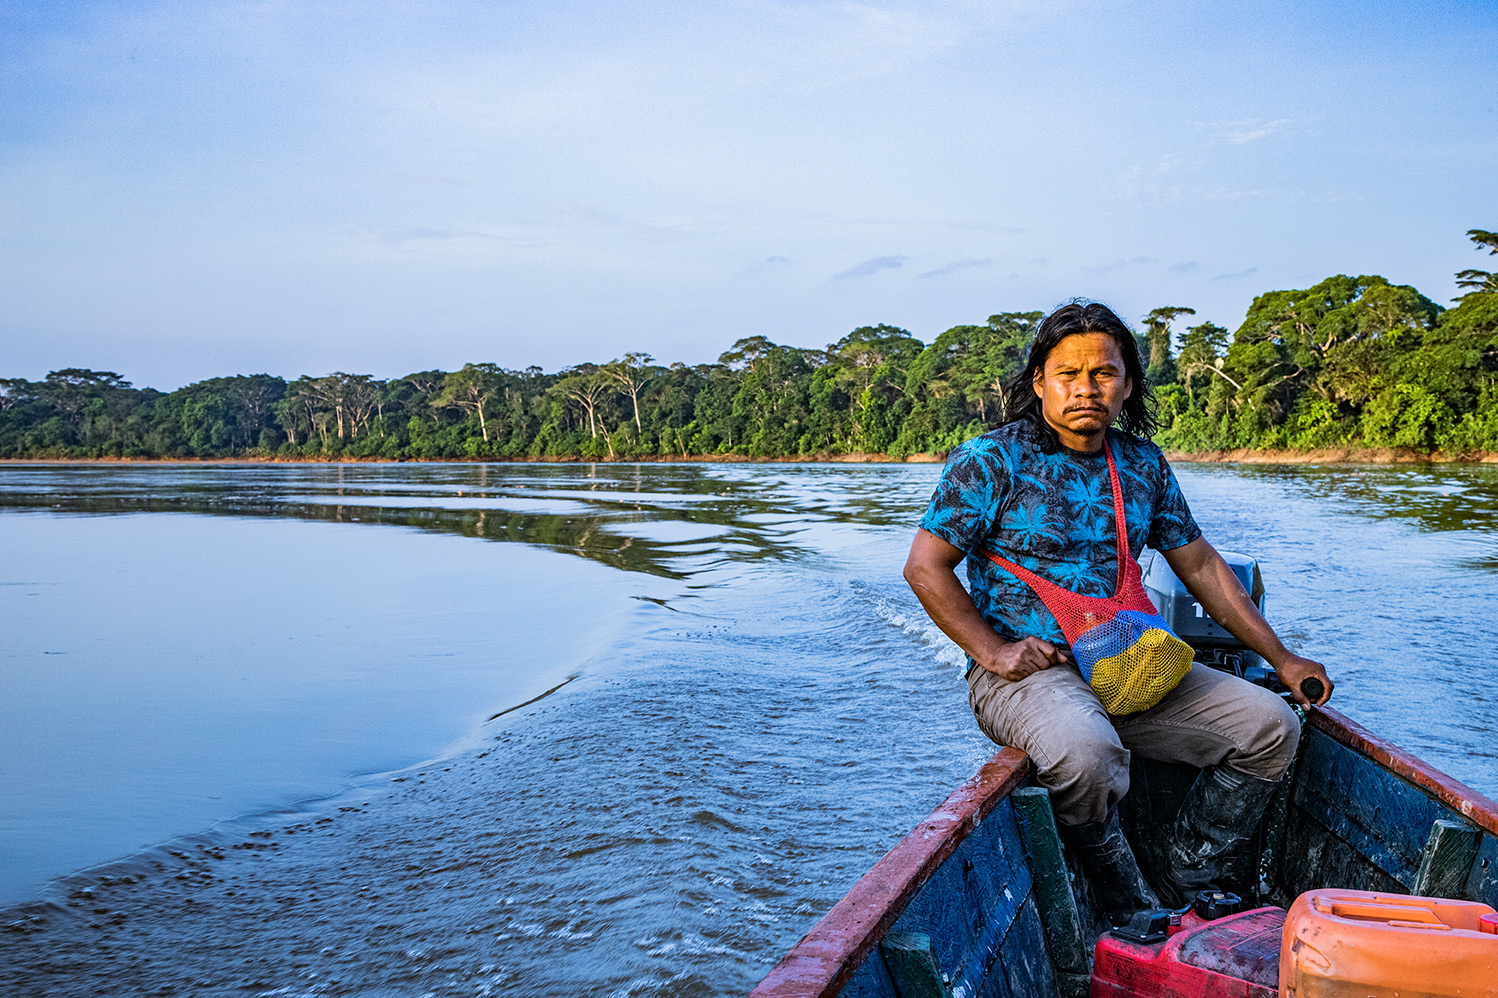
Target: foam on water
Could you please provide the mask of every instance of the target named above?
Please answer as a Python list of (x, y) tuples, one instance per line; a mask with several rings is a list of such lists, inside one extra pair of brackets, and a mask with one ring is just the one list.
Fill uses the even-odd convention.
[(966, 653), (942, 631), (935, 624), (919, 605), (911, 606), (911, 600), (894, 596), (883, 596), (873, 598), (873, 609), (878, 616), (928, 648), (932, 659), (939, 664), (962, 672), (966, 670), (967, 662)]

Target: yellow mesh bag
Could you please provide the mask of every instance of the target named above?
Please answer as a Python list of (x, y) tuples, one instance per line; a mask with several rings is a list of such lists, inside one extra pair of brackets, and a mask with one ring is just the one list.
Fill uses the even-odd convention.
[[(1122, 652), (1093, 660), (1089, 682), (1107, 712), (1113, 716), (1136, 713), (1153, 707), (1183, 679), (1191, 667), (1193, 652), (1189, 645), (1162, 627), (1148, 627)], [(1082, 666), (1083, 653), (1077, 652), (1078, 663)], [(1088, 670), (1083, 666), (1084, 677)]]

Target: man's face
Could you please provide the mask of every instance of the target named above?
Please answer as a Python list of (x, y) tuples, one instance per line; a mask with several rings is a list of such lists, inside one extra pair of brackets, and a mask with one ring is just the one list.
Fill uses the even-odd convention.
[(1112, 337), (1102, 332), (1068, 335), (1053, 348), (1034, 380), (1034, 389), (1042, 404), (1042, 413), (1046, 421), (1057, 433), (1062, 444), (1074, 450), (1090, 452), (1101, 449), (1104, 431), (1118, 416), (1133, 387), (1117, 344)]

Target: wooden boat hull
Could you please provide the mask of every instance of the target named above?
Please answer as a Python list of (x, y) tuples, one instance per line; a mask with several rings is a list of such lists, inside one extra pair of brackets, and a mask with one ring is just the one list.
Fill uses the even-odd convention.
[[(1030, 760), (1016, 749), (1002, 749), (887, 855), (784, 957), (752, 993), (752, 998), (829, 998), (834, 995), (885, 998), (1007, 996), (1084, 994), (1092, 943), (1099, 931), (1082, 879), (1057, 868), (1059, 850), (1034, 802), (1038, 790), (1027, 790)], [(1447, 897), (1498, 905), (1498, 805), (1334, 711), (1323, 708), (1310, 715), (1286, 790), (1268, 812), (1246, 877), (1250, 892), (1284, 906), (1307, 889), (1330, 887)], [(1136, 768), (1125, 815), (1146, 871), (1159, 862), (1160, 846), (1148, 833), (1167, 826), (1196, 771), (1142, 761)]]

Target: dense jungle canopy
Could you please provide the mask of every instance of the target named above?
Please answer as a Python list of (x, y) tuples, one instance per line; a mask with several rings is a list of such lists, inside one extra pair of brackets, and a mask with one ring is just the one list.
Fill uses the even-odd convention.
[[(56, 370), (39, 382), (0, 378), (0, 457), (571, 458), (595, 459), (723, 455), (764, 456), (941, 453), (1003, 421), (1006, 407), (1001, 383), (1019, 368), (1041, 311), (999, 312), (980, 324), (953, 326), (926, 345), (903, 329), (885, 325), (860, 327), (822, 350), (785, 346), (758, 335), (738, 341), (712, 365), (657, 364), (648, 354), (630, 353), (607, 363), (581, 363), (556, 373), (473, 362), (456, 371), (424, 371), (388, 380), (341, 372), (289, 381), (267, 374), (213, 378), (168, 393), (135, 388), (114, 373), (79, 369)], [(1308, 289), (1271, 291), (1256, 297), (1237, 331), (1190, 320), (1191, 308), (1163, 306), (1143, 317), (1138, 338), (1154, 390), (1160, 429), (1154, 439), (1167, 450), (1310, 449), (1351, 445), (1462, 453), (1498, 451), (1498, 274), (1470, 269), (1456, 275), (1464, 294), (1446, 309), (1414, 289), (1376, 276), (1333, 276)], [(1471, 230), (1476, 248), (1498, 255), (1498, 233)]]

